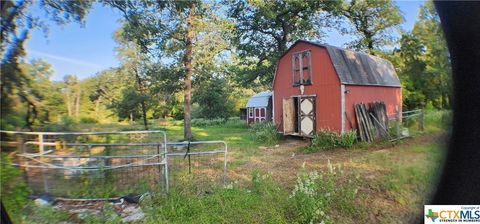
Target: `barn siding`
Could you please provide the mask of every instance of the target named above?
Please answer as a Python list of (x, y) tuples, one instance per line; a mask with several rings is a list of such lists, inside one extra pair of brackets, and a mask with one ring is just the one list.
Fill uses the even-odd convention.
[[(375, 101), (384, 101), (387, 109), (387, 113), (389, 117), (394, 117), (395, 113), (395, 106), (398, 105), (400, 113), (402, 110), (402, 103), (401, 88), (395, 87), (371, 86), (345, 85), (345, 104), (345, 111), (348, 115), (353, 125), (353, 128), (356, 129), (356, 122), (354, 108), (354, 103), (367, 103)], [(345, 120), (345, 130), (348, 131), (351, 129), (348, 120)]]
[(293, 46), (278, 62), (277, 67), (276, 76), (273, 84), (274, 92), (274, 121), (279, 127), (279, 131), (283, 131), (283, 125), (282, 118), (283, 114), (282, 107), (282, 99), (300, 94), (300, 87), (293, 87), (292, 68), (292, 57), (293, 53), (305, 50), (311, 50), (312, 70), (312, 85), (306, 85), (304, 95), (316, 95), (316, 126), (317, 130), (322, 129), (328, 129), (337, 131), (341, 131), (341, 115), (340, 82), (326, 49), (322, 47), (300, 42)]

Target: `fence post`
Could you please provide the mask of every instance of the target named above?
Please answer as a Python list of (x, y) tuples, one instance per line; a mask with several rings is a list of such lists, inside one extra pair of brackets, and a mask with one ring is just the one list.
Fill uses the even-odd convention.
[(23, 138), (21, 135), (22, 134), (16, 134), (16, 140), (18, 153), (25, 153), (24, 143)]
[(401, 137), (400, 124), (400, 113), (398, 107), (399, 106), (395, 106), (395, 111), (396, 127), (396, 132), (397, 138), (400, 138)]
[[(39, 135), (38, 133), (38, 140), (39, 150), (40, 160), (43, 164), (44, 160), (44, 136), (41, 132)], [(43, 179), (44, 189), (46, 193), (49, 193), (49, 188), (48, 184), (47, 175), (45, 171), (46, 168), (42, 168), (42, 173)], [(44, 164), (41, 165), (44, 166)]]
[(39, 152), (41, 161), (43, 162), (44, 147), (43, 140), (44, 140), (43, 138), (43, 134), (38, 134), (38, 138)]
[(419, 117), (420, 121), (419, 120), (420, 124), (420, 131), (423, 132), (425, 128), (424, 117), (424, 110), (421, 110), (420, 113)]
[[(23, 137), (21, 134), (16, 134), (16, 140), (18, 153), (26, 153)], [(28, 169), (26, 166), (23, 171), (22, 169), (22, 175), (24, 180), (27, 185), (29, 184), (28, 174), (27, 173)], [(19, 161), (19, 164), (26, 164), (28, 167), (28, 162), (24, 161), (24, 159), (20, 159), (20, 157), (17, 157)]]

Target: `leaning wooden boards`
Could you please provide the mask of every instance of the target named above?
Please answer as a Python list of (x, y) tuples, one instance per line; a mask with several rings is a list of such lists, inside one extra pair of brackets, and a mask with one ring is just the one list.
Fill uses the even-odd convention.
[(388, 118), (386, 112), (386, 107), (384, 102), (372, 102), (368, 104), (369, 108), (368, 111), (366, 105), (362, 103), (354, 104), (354, 108), (357, 124), (357, 128), (359, 136), (361, 141), (371, 142), (379, 138), (389, 138), (388, 129)]

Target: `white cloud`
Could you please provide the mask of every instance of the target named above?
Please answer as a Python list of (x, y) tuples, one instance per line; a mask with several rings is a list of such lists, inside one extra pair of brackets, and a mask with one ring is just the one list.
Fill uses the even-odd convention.
[(71, 63), (76, 65), (80, 65), (85, 66), (96, 69), (102, 69), (102, 66), (98, 64), (93, 63), (86, 61), (81, 60), (73, 58), (66, 57), (47, 53), (33, 50), (28, 50), (28, 52), (29, 54), (41, 57), (44, 57), (61, 61)]

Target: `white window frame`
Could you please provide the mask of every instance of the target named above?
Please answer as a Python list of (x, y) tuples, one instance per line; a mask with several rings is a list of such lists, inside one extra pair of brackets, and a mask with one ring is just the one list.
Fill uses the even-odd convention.
[(254, 112), (255, 112), (253, 107), (249, 107), (248, 110), (248, 118), (254, 118), (255, 116)]

